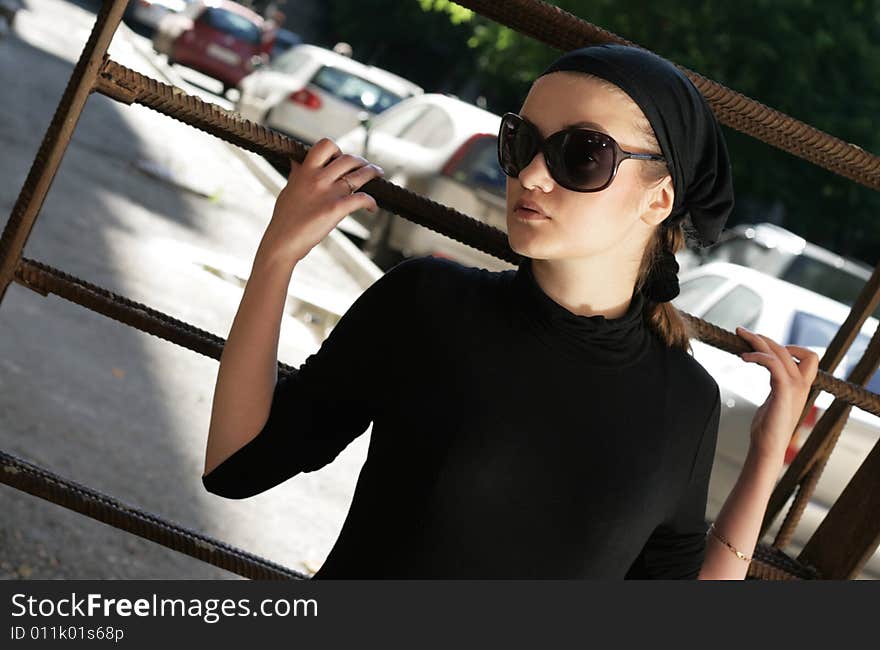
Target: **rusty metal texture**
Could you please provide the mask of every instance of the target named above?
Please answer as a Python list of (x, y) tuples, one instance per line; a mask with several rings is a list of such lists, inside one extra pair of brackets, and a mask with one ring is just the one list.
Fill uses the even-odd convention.
[(822, 575), (815, 566), (804, 560), (791, 557), (779, 549), (769, 545), (759, 542), (754, 549), (747, 573), (747, 579), (775, 580), (806, 580), (823, 579)]
[[(23, 258), (20, 270), (16, 270), (16, 280), (22, 285), (43, 294), (52, 293), (149, 333), (154, 334), (192, 350), (217, 359), (224, 340), (141, 304), (127, 299), (42, 263)], [(815, 382), (821, 389), (836, 395), (848, 403), (854, 404), (867, 411), (880, 415), (880, 396), (858, 385), (850, 383), (820, 371)], [(699, 339), (723, 350), (736, 354), (752, 349), (740, 336), (683, 312), (683, 316), (698, 330)], [(291, 366), (284, 366), (287, 372)]]
[[(789, 153), (875, 190), (880, 190), (880, 157), (866, 151), (857, 145), (839, 139), (679, 65), (675, 64), (694, 84), (706, 99), (720, 122)], [(588, 22), (555, 6), (536, 0), (509, 0), (505, 2), (490, 0), (461, 0), (458, 4), (471, 9), (487, 18), (513, 29), (559, 50), (566, 51), (598, 43), (616, 43), (641, 47), (634, 43)]]
[[(256, 153), (277, 159), (291, 157), (301, 162), (308, 150), (302, 143), (247, 120), (237, 114), (189, 95), (180, 89), (157, 81), (108, 60), (99, 78), (98, 89), (102, 92), (121, 94), (113, 87), (120, 85), (129, 90), (124, 94), (139, 103)], [(363, 186), (383, 207), (443, 234), (495, 256), (516, 263), (520, 257), (511, 251), (502, 231), (377, 177)], [(816, 384), (820, 389), (828, 391), (865, 410), (880, 415), (880, 396), (859, 386), (843, 382), (827, 373), (819, 372)], [(751, 350), (747, 343), (739, 337), (698, 318), (684, 314), (692, 324), (698, 339), (735, 354)], [(485, 233), (492, 233), (492, 241), (502, 241), (511, 259), (485, 246)], [(384, 192), (385, 198), (380, 202), (379, 192)], [(406, 198), (403, 204), (396, 201)], [(417, 217), (419, 212), (425, 219)], [(469, 232), (472, 225), (476, 230)]]
[[(122, 323), (176, 344), (205, 356), (219, 360), (225, 343), (224, 339), (179, 320), (141, 303), (136, 302), (47, 265), (24, 257), (14, 279), (21, 285), (45, 296), (51, 293)], [(279, 362), (279, 372), (286, 373), (293, 372), (293, 367)]]
[[(830, 393), (844, 401), (876, 415), (880, 415), (880, 395), (868, 390), (864, 386), (840, 379), (827, 372), (819, 370), (813, 386)], [(743, 339), (734, 333), (719, 327), (709, 322), (693, 316), (685, 312), (680, 312), (694, 330), (696, 338), (717, 348), (738, 355), (752, 350), (751, 346)]]
[(264, 580), (295, 579), (310, 579), (306, 575), (274, 563), (136, 508), (92, 489), (59, 476), (39, 466), (0, 450), (0, 482), (115, 527), (247, 578)]
[(824, 518), (799, 555), (797, 560), (817, 565), (828, 579), (855, 579), (880, 544), (880, 460), (880, 441), (878, 441)]
[(14, 272), (52, 182), (66, 150), (87, 99), (92, 90), (110, 43), (123, 14), (128, 0), (114, 0), (104, 2), (85, 46), (64, 91), (0, 238), (0, 305), (13, 278)]
[[(789, 543), (809, 499), (812, 495), (830, 456), (843, 430), (852, 407), (851, 403), (837, 396), (813, 428), (808, 439), (776, 485), (769, 501), (761, 527), (761, 536), (765, 533), (794, 490), (795, 486), (800, 486), (774, 541), (774, 546), (781, 547)], [(861, 357), (847, 379), (847, 384), (862, 386), (870, 379), (880, 366), (880, 328), (874, 333)]]
[[(165, 84), (107, 59), (97, 80), (96, 90), (114, 99), (128, 103), (138, 103), (245, 149), (261, 155), (277, 164), (288, 164), (291, 158), (301, 163), (310, 148), (301, 142), (243, 118), (238, 114), (189, 94), (177, 87)], [(504, 232), (458, 211), (380, 178), (373, 178), (358, 189), (373, 196), (379, 206), (427, 228), (513, 264), (518, 264), (522, 257), (511, 249)]]
[[(302, 162), (309, 148), (297, 141), (129, 69), (109, 59), (106, 52), (124, 10), (126, 0), (106, 0), (42, 142), (0, 240), (0, 303), (11, 280), (44, 295), (52, 293), (123, 323), (218, 360), (224, 343), (223, 339), (44, 264), (20, 256), (90, 92), (96, 90), (123, 103), (139, 103), (279, 163)], [(848, 381), (838, 380), (827, 371), (835, 367), (878, 300), (879, 288), (877, 269), (824, 357), (805, 414), (821, 389), (837, 397), (776, 489), (771, 503), (778, 511), (783, 493), (798, 488), (798, 494), (774, 545), (757, 544), (748, 577), (783, 579), (820, 577), (814, 565), (790, 558), (777, 547), (789, 537), (837, 439), (852, 405), (880, 416), (880, 397), (862, 386), (880, 362), (880, 333), (875, 335)], [(0, 451), (2, 482), (247, 577), (288, 579), (306, 576), (164, 521)], [(721, 122), (873, 189), (880, 189), (880, 158), (844, 142), (679, 66), (702, 92)], [(522, 258), (511, 250), (504, 232), (377, 177), (363, 186), (381, 207), (439, 233), (516, 265)], [(460, 4), (564, 51), (597, 42), (632, 43), (548, 4), (531, 0), (494, 3), (477, 0), (461, 0)], [(736, 355), (752, 349), (743, 339), (710, 323), (681, 312), (695, 338)], [(852, 527), (852, 503), (859, 499), (848, 487), (849, 502), (833, 509), (836, 519)], [(810, 546), (824, 559), (827, 555), (828, 525)], [(864, 464), (852, 481), (868, 491)], [(293, 368), (279, 363), (279, 372), (293, 372)]]

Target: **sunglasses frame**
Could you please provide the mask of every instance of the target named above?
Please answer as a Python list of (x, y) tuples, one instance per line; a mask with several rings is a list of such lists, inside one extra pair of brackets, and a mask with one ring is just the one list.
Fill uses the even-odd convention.
[[(606, 189), (613, 181), (616, 176), (618, 168), (621, 162), (628, 159), (662, 161), (666, 163), (666, 158), (658, 154), (644, 154), (627, 151), (622, 149), (614, 138), (605, 133), (581, 127), (569, 127), (556, 132), (541, 140), (537, 127), (517, 113), (504, 112), (499, 129), (497, 150), (499, 166), (506, 175), (512, 178), (517, 178), (523, 169), (530, 164), (538, 153), (542, 153), (548, 170), (555, 182), (566, 189), (577, 192), (586, 193), (596, 192)], [(610, 142), (612, 147), (613, 155), (613, 164), (610, 175), (606, 182), (598, 188), (585, 189), (573, 186), (559, 179), (556, 168), (557, 162), (562, 160), (562, 144), (565, 140), (565, 136), (572, 132), (584, 132), (595, 135)], [(508, 173), (503, 162), (501, 133), (505, 125), (512, 120), (517, 123), (516, 128), (528, 128), (532, 130), (538, 144), (527, 164), (519, 169), (515, 176)]]

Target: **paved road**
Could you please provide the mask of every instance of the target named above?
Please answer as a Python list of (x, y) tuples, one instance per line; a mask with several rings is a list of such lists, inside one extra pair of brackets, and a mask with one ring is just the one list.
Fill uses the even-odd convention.
[[(338, 535), (369, 440), (368, 431), (324, 470), (296, 477), (262, 495), (243, 501), (225, 500), (205, 492), (200, 481), (217, 362), (143, 333), (55, 297), (43, 297), (13, 283), (0, 307), (0, 448), (132, 504), (308, 574), (320, 566)], [(140, 106), (127, 107), (96, 93), (90, 97), (66, 156), (23, 255), (44, 262), (224, 337), (240, 302), (242, 286), (208, 270), (211, 266), (247, 272), (275, 201), (221, 141)], [(138, 578), (143, 579), (236, 578), (224, 571), (5, 486), (0, 486), (0, 578)], [(0, 41), (0, 212), (8, 216), (69, 76), (92, 27), (97, 3), (31, 0), (17, 18), (15, 32)], [(344, 271), (325, 247), (319, 245), (295, 271), (292, 282), (349, 302), (364, 288)], [(307, 324), (285, 316), (278, 357), (295, 366), (319, 346), (320, 336)], [(119, 29), (109, 51), (114, 60), (154, 77), (156, 72), (132, 44), (128, 30)], [(190, 189), (183, 189), (162, 179), (168, 173)]]

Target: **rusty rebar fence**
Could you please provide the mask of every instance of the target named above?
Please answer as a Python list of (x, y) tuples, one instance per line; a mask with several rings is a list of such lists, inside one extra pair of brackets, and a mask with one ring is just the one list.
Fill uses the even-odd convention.
[[(0, 239), (0, 302), (12, 280), (43, 295), (54, 294), (113, 319), (218, 360), (225, 340), (36, 260), (22, 257), (22, 253), (90, 92), (97, 91), (120, 102), (141, 104), (282, 165), (304, 160), (308, 148), (301, 143), (114, 62), (106, 52), (121, 19), (127, 0), (106, 0), (75, 67)], [(780, 548), (787, 544), (853, 405), (880, 417), (880, 396), (863, 387), (880, 363), (880, 332), (876, 332), (846, 381), (831, 375), (880, 299), (880, 273), (876, 268), (824, 356), (802, 419), (822, 389), (836, 397), (776, 487), (767, 510), (763, 534), (794, 491), (798, 493), (772, 546), (758, 542), (747, 577), (763, 579), (853, 578), (880, 541), (880, 518), (863, 515), (880, 511), (880, 445), (876, 445), (798, 558), (791, 558)], [(0, 482), (247, 577), (301, 579), (305, 576), (124, 504), (13, 456), (0, 451)], [(880, 159), (859, 147), (824, 133), (686, 69), (682, 68), (706, 97), (721, 122), (868, 187), (880, 190)], [(510, 249), (504, 232), (377, 177), (362, 186), (383, 209), (516, 265), (520, 258)], [(539, 0), (513, 0), (503, 3), (475, 0), (459, 0), (459, 4), (561, 50), (602, 42), (632, 43)], [(699, 340), (736, 355), (752, 349), (743, 339), (708, 322), (683, 313)], [(834, 541), (842, 534), (853, 540), (843, 552)], [(291, 367), (279, 363), (280, 372), (291, 372)]]

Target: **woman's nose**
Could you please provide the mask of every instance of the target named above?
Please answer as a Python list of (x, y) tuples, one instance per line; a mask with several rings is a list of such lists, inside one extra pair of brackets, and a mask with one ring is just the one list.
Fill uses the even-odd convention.
[(540, 187), (543, 191), (548, 192), (551, 190), (554, 182), (547, 168), (543, 152), (538, 151), (528, 165), (521, 170), (518, 177), (522, 185), (527, 188)]

